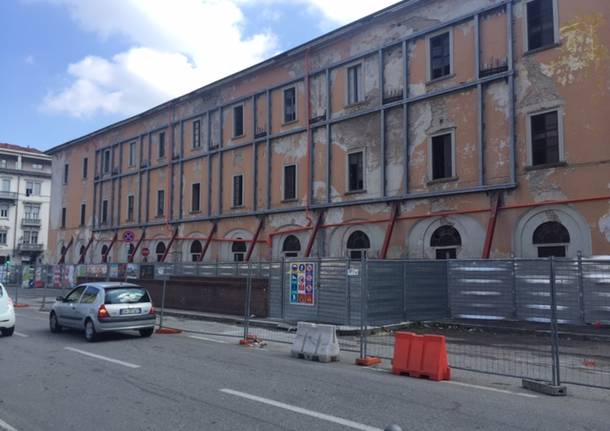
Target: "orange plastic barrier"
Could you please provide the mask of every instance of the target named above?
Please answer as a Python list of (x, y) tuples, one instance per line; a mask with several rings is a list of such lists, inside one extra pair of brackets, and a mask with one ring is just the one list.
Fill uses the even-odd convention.
[(436, 335), (418, 335), (414, 333), (402, 332), (395, 332), (395, 338), (394, 353), (392, 363), (392, 373), (399, 375), (407, 375), (413, 377), (423, 377), (438, 381), (450, 379), (450, 369), (448, 365), (448, 361), (445, 337)]

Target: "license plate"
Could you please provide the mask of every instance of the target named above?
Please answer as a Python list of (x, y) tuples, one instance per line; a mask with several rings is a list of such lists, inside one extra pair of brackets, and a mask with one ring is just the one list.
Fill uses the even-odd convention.
[(139, 314), (141, 313), (141, 309), (139, 308), (130, 308), (128, 309), (121, 309), (120, 312), (121, 315), (126, 315)]

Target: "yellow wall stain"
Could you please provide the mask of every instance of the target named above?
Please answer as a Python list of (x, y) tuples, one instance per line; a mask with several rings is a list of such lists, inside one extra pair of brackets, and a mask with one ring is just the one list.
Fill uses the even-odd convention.
[[(598, 69), (602, 67), (602, 63), (609, 58), (608, 49), (601, 40), (599, 29), (605, 23), (604, 16), (600, 13), (594, 13), (584, 17), (575, 19), (564, 26), (560, 30), (562, 44), (560, 50), (561, 54), (558, 59), (542, 66), (542, 71), (548, 76), (554, 76), (562, 86), (572, 84), (576, 81), (578, 73), (584, 72), (586, 77), (590, 76), (593, 68)], [(603, 80), (603, 73), (599, 73), (599, 78)]]

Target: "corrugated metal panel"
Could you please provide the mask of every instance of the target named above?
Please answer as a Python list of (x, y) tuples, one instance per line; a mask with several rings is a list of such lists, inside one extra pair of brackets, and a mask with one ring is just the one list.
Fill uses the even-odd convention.
[(333, 324), (346, 324), (348, 320), (348, 308), (347, 269), (348, 263), (344, 260), (325, 260), (318, 263), (318, 285), (319, 285), (317, 302), (318, 312), (317, 318), (319, 322)]
[(584, 309), (584, 319), (586, 323), (594, 323), (599, 322), (605, 324), (610, 324), (610, 261), (582, 261), (582, 267), (583, 273), (582, 277)]
[(368, 293), (368, 323), (373, 325), (378, 324), (385, 324), (395, 322), (400, 322), (404, 320), (404, 263), (399, 261), (390, 261), (377, 260), (373, 261), (369, 261), (367, 269), (368, 277), (367, 291)]
[(584, 323), (582, 318), (581, 305), (581, 301), (579, 285), (579, 264), (577, 260), (558, 259), (554, 262), (555, 272), (555, 286), (556, 296), (557, 318), (558, 323), (563, 324), (580, 324)]
[(448, 276), (451, 311), (452, 318), (469, 319), (501, 320), (514, 317), (513, 272), (512, 262), (500, 261), (448, 261)]
[(515, 276), (516, 298), (517, 310), (516, 319), (535, 322), (550, 322), (550, 311), (551, 307), (550, 292), (550, 262), (538, 260), (515, 260)]
[(446, 261), (425, 261), (408, 261), (404, 262), (405, 268), (405, 285), (404, 300), (405, 320), (418, 321), (441, 319), (449, 317), (448, 312), (446, 265)]
[(268, 303), (269, 317), (276, 318), (283, 318), (283, 284), (284, 264), (283, 262), (275, 262), (270, 264), (270, 278), (268, 293)]

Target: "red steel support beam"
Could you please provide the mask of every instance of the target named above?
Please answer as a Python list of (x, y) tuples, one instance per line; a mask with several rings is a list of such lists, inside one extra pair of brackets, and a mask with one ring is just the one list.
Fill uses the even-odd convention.
[(132, 253), (128, 256), (128, 262), (131, 263), (132, 263), (137, 252), (139, 248), (145, 237), (146, 231), (144, 228), (142, 231), (142, 234), (140, 238), (136, 244), (134, 249)]
[(111, 251), (113, 246), (115, 243), (118, 237), (118, 231), (116, 231), (108, 248), (106, 252), (103, 257), (103, 262), (106, 263), (107, 263), (107, 258)]
[(246, 262), (249, 262), (252, 254), (256, 245), (257, 241), (263, 226), (264, 222), (264, 217), (259, 218), (259, 223), (256, 231), (252, 241), (249, 246), (245, 259)]
[(171, 248), (173, 245), (178, 234), (178, 228), (176, 228), (172, 237), (160, 261), (161, 263), (165, 262), (165, 260), (171, 249)]
[(59, 261), (58, 264), (60, 264), (60, 265), (65, 263), (65, 257), (73, 242), (73, 237), (72, 237), (69, 242), (67, 246), (65, 248), (62, 253)]
[(202, 262), (212, 241), (217, 229), (217, 223), (213, 222), (212, 228), (207, 238), (201, 254), (198, 260), (200, 262)]
[(400, 210), (400, 204), (395, 202), (392, 208), (392, 213), (390, 221), (387, 226), (384, 240), (380, 255), (380, 259), (386, 259), (387, 253), (396, 221), (398, 217)]
[(489, 221), (487, 228), (486, 236), (482, 255), (482, 259), (489, 259), (494, 235), (497, 218), (498, 211), (500, 207), (501, 199), (501, 193), (499, 192), (494, 195)]
[(310, 257), (311, 251), (312, 250), (315, 239), (320, 228), (322, 223), (324, 212), (324, 210), (320, 210), (317, 221), (311, 234), (308, 240), (308, 242), (305, 250), (304, 257)]
[(93, 234), (85, 247), (85, 248), (81, 254), (79, 259), (78, 264), (84, 264), (85, 262), (85, 258), (90, 247), (94, 239), (94, 238)]

